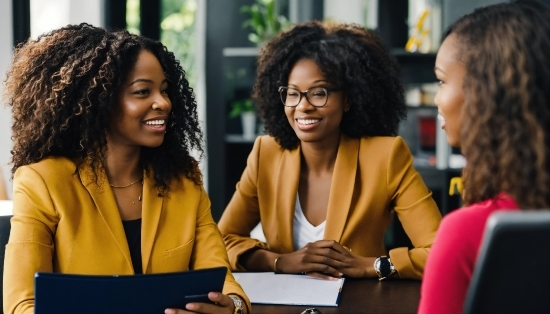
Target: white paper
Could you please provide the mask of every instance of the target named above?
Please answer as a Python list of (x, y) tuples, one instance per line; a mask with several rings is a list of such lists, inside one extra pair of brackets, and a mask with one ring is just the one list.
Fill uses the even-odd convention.
[(314, 306), (338, 306), (338, 300), (344, 281), (343, 277), (337, 280), (328, 280), (315, 278), (305, 275), (275, 274), (272, 272), (263, 272), (259, 273), (249, 272), (243, 272), (241, 273), (233, 273), (236, 280), (242, 287), (252, 303), (263, 304), (305, 305)]

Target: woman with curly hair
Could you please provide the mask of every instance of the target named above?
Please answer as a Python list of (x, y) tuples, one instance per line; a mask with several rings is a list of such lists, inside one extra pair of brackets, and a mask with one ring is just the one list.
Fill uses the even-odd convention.
[(427, 263), (421, 292), (420, 313), (462, 313), (466, 294), (474, 268), (486, 223), (491, 214), (500, 210), (535, 209), (550, 208), (550, 57), (547, 53), (550, 49), (550, 7), (534, 1), (521, 1), (512, 3), (503, 3), (480, 8), (462, 17), (448, 28), (436, 59), (435, 72), (441, 84), (434, 100), (442, 117), (441, 127), (445, 129), (450, 144), (461, 148), (467, 162), (463, 171), (465, 207), (449, 214), (443, 220)]
[[(376, 34), (360, 26), (343, 24), (330, 25), (309, 21), (280, 34), (264, 47), (259, 58), (253, 97), (260, 110), (268, 135), (257, 138), (237, 188), (219, 223), (227, 247), (231, 265), (235, 270), (270, 271), (278, 273), (306, 273), (312, 276), (329, 279), (343, 277), (380, 277), (421, 278), (425, 261), (440, 221), (441, 216), (430, 192), (413, 166), (410, 151), (401, 137), (396, 136), (399, 121), (407, 114), (397, 67)], [(385, 252), (384, 235), (395, 212), (415, 248), (399, 247)], [(261, 221), (267, 244), (250, 238), (250, 232)]]
[[(202, 154), (202, 139), (193, 92), (178, 61), (161, 43), (123, 31), (109, 31), (86, 24), (63, 27), (17, 47), (7, 78), (5, 92), (13, 114), (13, 214), (10, 238), (6, 248), (3, 284), (5, 313), (29, 313), (34, 311), (34, 275), (36, 271), (81, 274), (145, 274), (181, 271), (229, 265), (223, 240), (211, 215), (210, 202), (205, 192), (197, 162), (191, 155), (192, 149)], [(185, 310), (203, 313), (233, 313), (236, 307), (250, 310), (250, 303), (229, 271), (226, 276), (223, 294), (211, 292), (207, 297), (216, 304), (189, 303)], [(165, 313), (175, 313), (183, 310), (167, 309)]]

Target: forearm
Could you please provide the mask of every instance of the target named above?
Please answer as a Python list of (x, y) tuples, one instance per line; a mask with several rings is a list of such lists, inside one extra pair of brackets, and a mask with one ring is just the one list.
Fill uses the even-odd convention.
[(274, 263), (276, 259), (281, 255), (267, 250), (261, 249), (253, 249), (243, 254), (239, 259), (239, 263), (248, 271), (274, 271)]

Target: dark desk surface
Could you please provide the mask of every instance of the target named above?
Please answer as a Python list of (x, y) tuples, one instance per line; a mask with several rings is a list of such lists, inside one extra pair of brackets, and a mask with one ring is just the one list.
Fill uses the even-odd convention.
[[(340, 301), (338, 307), (317, 307), (322, 314), (339, 313), (351, 314), (356, 313), (416, 313), (418, 308), (420, 293), (420, 281), (404, 280), (394, 280), (381, 282), (376, 279), (346, 279), (344, 284)], [(261, 305), (257, 304), (253, 304), (253, 313), (264, 314), (264, 313), (293, 314), (299, 314), (310, 306)]]

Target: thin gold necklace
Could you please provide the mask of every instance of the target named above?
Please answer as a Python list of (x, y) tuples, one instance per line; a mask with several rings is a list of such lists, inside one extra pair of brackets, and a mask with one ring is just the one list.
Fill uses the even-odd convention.
[(110, 184), (109, 185), (114, 188), (124, 188), (129, 187), (142, 180), (143, 178), (144, 177), (140, 177), (139, 179), (129, 184), (121, 186), (117, 186)]
[[(113, 188), (124, 188), (129, 187), (141, 181), (143, 185), (143, 177), (142, 177), (137, 180), (127, 185), (121, 186), (117, 186), (110, 184), (109, 185)], [(140, 192), (138, 199), (138, 201), (141, 201), (142, 197), (142, 193), (143, 187), (142, 190)], [(133, 201), (132, 200), (132, 204), (134, 204), (137, 202)]]

